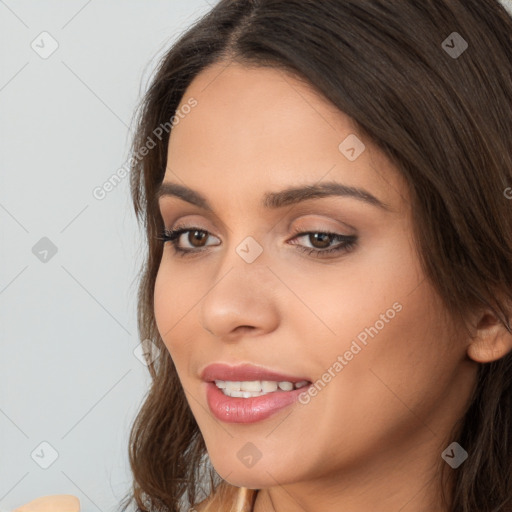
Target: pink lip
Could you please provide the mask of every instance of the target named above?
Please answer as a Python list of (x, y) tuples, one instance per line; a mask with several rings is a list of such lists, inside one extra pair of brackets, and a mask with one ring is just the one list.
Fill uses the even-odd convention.
[(214, 363), (205, 367), (201, 373), (201, 379), (207, 382), (212, 382), (216, 380), (242, 381), (261, 380), (278, 381), (276, 382), (288, 381), (294, 383), (309, 379), (306, 377), (299, 377), (278, 373), (264, 368), (249, 364), (243, 364), (232, 366), (222, 363)]
[(289, 391), (278, 390), (261, 396), (246, 398), (231, 397), (226, 395), (215, 385), (214, 380), (244, 381), (253, 380), (262, 380), (298, 382), (305, 380), (311, 382), (306, 378), (299, 378), (263, 369), (249, 364), (245, 364), (232, 367), (221, 363), (208, 365), (201, 373), (201, 377), (205, 382), (207, 403), (213, 415), (219, 420), (230, 423), (250, 423), (263, 420), (274, 414), (282, 409), (291, 405), (297, 401), (299, 395), (308, 389), (308, 385)]

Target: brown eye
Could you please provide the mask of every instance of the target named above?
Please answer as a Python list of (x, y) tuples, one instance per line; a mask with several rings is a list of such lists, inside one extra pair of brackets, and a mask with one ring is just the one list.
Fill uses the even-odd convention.
[[(174, 248), (176, 252), (183, 256), (186, 253), (195, 253), (199, 252), (210, 245), (216, 245), (214, 244), (207, 244), (208, 238), (215, 238), (208, 231), (195, 227), (178, 227), (171, 230), (164, 230), (160, 236), (159, 239), (164, 242), (170, 242)], [(180, 246), (184, 243), (184, 247)]]
[(330, 246), (332, 242), (334, 235), (327, 233), (323, 233), (320, 232), (316, 233), (309, 233), (309, 239), (314, 247), (319, 249), (323, 249)]
[(188, 236), (188, 242), (194, 247), (203, 247), (208, 235), (205, 231), (197, 230), (190, 230)]
[[(307, 245), (303, 245), (298, 243), (291, 243), (298, 246), (296, 248), (309, 255), (313, 255), (317, 257), (326, 257), (329, 255), (342, 254), (350, 251), (355, 247), (358, 237), (355, 235), (346, 235), (325, 231), (296, 231), (294, 234), (294, 239), (298, 239), (302, 238)], [(333, 245), (334, 241), (338, 244)]]

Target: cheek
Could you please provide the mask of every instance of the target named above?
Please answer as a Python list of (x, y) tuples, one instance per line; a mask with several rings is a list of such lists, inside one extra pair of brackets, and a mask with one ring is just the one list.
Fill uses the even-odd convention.
[(302, 340), (302, 356), (316, 372), (315, 378), (327, 383), (323, 389), (320, 384), (318, 398), (312, 398), (311, 405), (319, 414), (312, 414), (327, 429), (342, 422), (349, 431), (352, 425), (367, 426), (368, 430), (390, 427), (392, 423), (415, 418), (404, 405), (433, 404), (448, 382), (447, 375), (455, 363), (454, 352), (445, 352), (445, 348), (451, 344), (441, 319), (440, 304), (420, 268), (414, 252), (406, 238), (396, 236), (382, 242), (371, 250), (362, 250), (335, 271), (327, 266), (313, 274), (302, 273), (303, 278), (295, 283), (297, 295), (307, 298), (306, 302), (317, 315), (309, 314), (303, 307), (289, 308), (297, 332)]
[[(354, 339), (362, 349), (353, 360), (358, 359), (363, 367), (361, 375), (365, 375), (368, 380), (368, 393), (392, 394), (379, 379), (380, 371), (383, 379), (393, 383), (402, 388), (406, 395), (417, 386), (421, 386), (423, 381), (418, 380), (420, 376), (428, 376), (439, 363), (439, 351), (446, 341), (446, 334), (440, 320), (440, 304), (434, 291), (424, 275), (412, 246), (404, 236), (395, 236), (385, 240), (364, 258), (359, 269), (354, 271), (349, 281), (350, 293), (343, 292), (343, 300), (347, 306), (344, 314), (346, 338), (344, 349), (349, 350)], [(370, 382), (374, 382), (375, 390), (370, 390)], [(343, 325), (338, 322), (338, 328), (343, 330)]]
[[(393, 298), (398, 299), (394, 304), (400, 307), (386, 310), (387, 302), (376, 308), (368, 310), (364, 324), (354, 323), (349, 315), (345, 317), (349, 336), (341, 338), (338, 344), (322, 354), (324, 369), (333, 368), (335, 376), (328, 385), (322, 399), (318, 401), (319, 413), (325, 406), (324, 420), (326, 429), (333, 425), (344, 423), (347, 435), (370, 442), (385, 438), (397, 441), (400, 433), (404, 435), (422, 426), (418, 418), (427, 417), (443, 399), (443, 394), (450, 385), (450, 378), (457, 363), (456, 351), (446, 349), (451, 342), (434, 308), (429, 307), (430, 288), (422, 284), (412, 293), (396, 293)], [(385, 314), (379, 318), (379, 313)]]
[(155, 319), (159, 333), (164, 341), (165, 342), (167, 337), (166, 333), (172, 326), (172, 321), (174, 314), (173, 294), (172, 290), (169, 286), (169, 280), (167, 274), (162, 266), (160, 266), (156, 277), (154, 291), (154, 311)]
[(188, 334), (186, 327), (188, 317), (192, 312), (193, 306), (198, 303), (200, 297), (194, 287), (183, 278), (183, 274), (175, 270), (165, 260), (165, 251), (167, 247), (164, 251), (163, 262), (160, 266), (156, 277), (154, 291), (154, 312), (156, 324), (160, 334), (173, 359), (178, 359), (181, 350), (189, 344), (184, 342)]
[(352, 339), (361, 334), (360, 338), (364, 341), (366, 330), (377, 324), (378, 331), (387, 330), (390, 323), (396, 323), (395, 317), (406, 316), (398, 311), (404, 302), (422, 300), (410, 294), (424, 278), (412, 248), (403, 232), (398, 229), (384, 237), (368, 236), (355, 251), (336, 264), (328, 265), (318, 265), (312, 272), (311, 263), (303, 268), (284, 270), (288, 282), (293, 283), (293, 292), (302, 301), (292, 300), (285, 307), (286, 314), (293, 316), (293, 321), (300, 325), (299, 332), (308, 334), (302, 335), (300, 339), (313, 341), (319, 337), (341, 351), (348, 350)]

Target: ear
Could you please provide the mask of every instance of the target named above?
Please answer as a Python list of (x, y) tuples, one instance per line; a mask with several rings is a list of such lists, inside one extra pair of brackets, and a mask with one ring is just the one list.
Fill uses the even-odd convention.
[(467, 349), (468, 356), (473, 360), (480, 363), (487, 363), (498, 360), (512, 351), (512, 333), (509, 333), (506, 328), (500, 321), (493, 312), (489, 310), (485, 310), (477, 320), (474, 334)]

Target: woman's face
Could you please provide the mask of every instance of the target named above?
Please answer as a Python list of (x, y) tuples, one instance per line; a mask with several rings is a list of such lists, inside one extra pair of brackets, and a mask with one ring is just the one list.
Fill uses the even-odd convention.
[[(387, 485), (397, 471), (413, 481), (433, 468), (447, 444), (444, 438), (464, 409), (475, 378), (475, 366), (466, 359), (466, 342), (446, 317), (442, 304), (424, 275), (415, 252), (408, 190), (398, 172), (368, 140), (362, 140), (348, 117), (341, 113), (304, 83), (277, 69), (217, 64), (201, 73), (186, 91), (181, 106), (194, 97), (198, 104), (172, 130), (164, 182), (186, 187), (205, 198), (212, 211), (169, 193), (158, 200), (166, 230), (187, 226), (190, 230), (177, 238), (178, 247), (196, 253), (179, 255), (166, 241), (155, 285), (155, 313), (158, 329), (174, 361), (189, 404), (201, 430), (213, 465), (221, 476), (234, 485), (258, 488), (317, 480), (348, 484), (366, 479), (376, 488), (375, 475), (385, 474)], [(313, 383), (299, 392), (273, 391), (293, 398), (287, 406), (274, 410), (275, 396), (229, 398), (214, 385), (202, 380), (202, 371), (213, 362), (234, 366), (246, 363)], [(304, 199), (300, 193), (284, 195), (284, 201), (263, 200), (288, 188), (319, 187), (336, 184), (363, 190), (362, 195), (316, 194)], [(277, 380), (254, 373), (239, 381)], [(206, 394), (211, 394), (220, 410), (211, 411)], [(370, 194), (383, 204), (369, 200)]]

